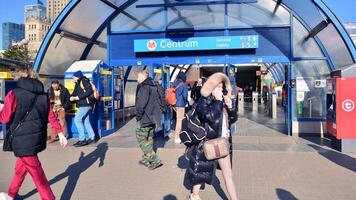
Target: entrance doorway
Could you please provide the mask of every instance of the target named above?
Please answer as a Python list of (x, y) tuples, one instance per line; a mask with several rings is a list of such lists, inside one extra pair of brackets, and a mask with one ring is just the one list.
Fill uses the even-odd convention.
[[(186, 65), (174, 65), (170, 66), (172, 74), (170, 82), (174, 82), (175, 78), (178, 73), (184, 71), (187, 75), (187, 81), (192, 87), (199, 77), (205, 79), (211, 75), (218, 72), (226, 73), (228, 75), (233, 87), (233, 93), (234, 105), (238, 106), (239, 93), (243, 93), (243, 108), (238, 107), (239, 113), (238, 129), (237, 134), (243, 136), (283, 136), (288, 135), (288, 100), (286, 90), (285, 83), (288, 79), (284, 67), (289, 63), (251, 63), (247, 64), (208, 64)], [(253, 108), (253, 94), (257, 94), (257, 109)], [(272, 94), (275, 99), (275, 105), (272, 105)], [(272, 115), (273, 108), (277, 114), (273, 116)], [(172, 68), (177, 68), (180, 70), (175, 70)]]

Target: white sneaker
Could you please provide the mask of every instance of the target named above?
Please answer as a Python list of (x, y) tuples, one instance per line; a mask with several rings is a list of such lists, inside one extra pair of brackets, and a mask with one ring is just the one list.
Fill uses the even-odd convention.
[(190, 193), (189, 200), (202, 200), (199, 195), (195, 195), (191, 194)]
[(14, 199), (7, 194), (8, 193), (1, 192), (0, 195), (0, 200), (12, 200)]
[(181, 141), (178, 137), (178, 139), (176, 139), (175, 138), (174, 143), (179, 144), (181, 143)]

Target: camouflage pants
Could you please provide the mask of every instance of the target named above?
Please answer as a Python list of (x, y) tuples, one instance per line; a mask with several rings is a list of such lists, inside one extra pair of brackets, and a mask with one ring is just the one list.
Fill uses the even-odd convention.
[(142, 159), (147, 161), (152, 164), (152, 163), (156, 163), (160, 161), (153, 149), (153, 133), (154, 129), (153, 127), (149, 127), (143, 128), (138, 126), (136, 129), (136, 137), (139, 145), (143, 153)]

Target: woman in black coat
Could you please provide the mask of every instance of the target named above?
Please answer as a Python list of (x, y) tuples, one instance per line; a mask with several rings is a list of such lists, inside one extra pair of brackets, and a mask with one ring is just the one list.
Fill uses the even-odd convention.
[(237, 118), (236, 110), (232, 107), (232, 103), (230, 97), (232, 89), (228, 77), (222, 73), (216, 73), (211, 76), (203, 86), (201, 92), (202, 97), (198, 100), (197, 111), (200, 120), (204, 124), (207, 131), (206, 139), (225, 138), (230, 142), (230, 155), (213, 161), (209, 161), (205, 158), (201, 144), (192, 148), (189, 153), (190, 161), (190, 166), (188, 169), (188, 177), (194, 185), (190, 197), (191, 200), (200, 200), (199, 194), (202, 183), (206, 183), (211, 184), (212, 178), (215, 174), (216, 164), (218, 164), (222, 172), (225, 183), (230, 199), (237, 200), (237, 195), (232, 173), (232, 147), (231, 143), (232, 141), (230, 131), (230, 125), (236, 122)]

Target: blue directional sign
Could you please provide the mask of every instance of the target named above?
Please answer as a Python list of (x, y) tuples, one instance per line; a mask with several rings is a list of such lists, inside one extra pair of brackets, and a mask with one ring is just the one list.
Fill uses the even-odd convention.
[(217, 50), (240, 49), (255, 49), (259, 47), (259, 35), (246, 35), (242, 36), (229, 36), (207, 37), (184, 38), (177, 38), (171, 39), (167, 38), (161, 39), (146, 39), (134, 40), (134, 51), (138, 53), (141, 52), (155, 52), (178, 51), (186, 51), (209, 50)]

